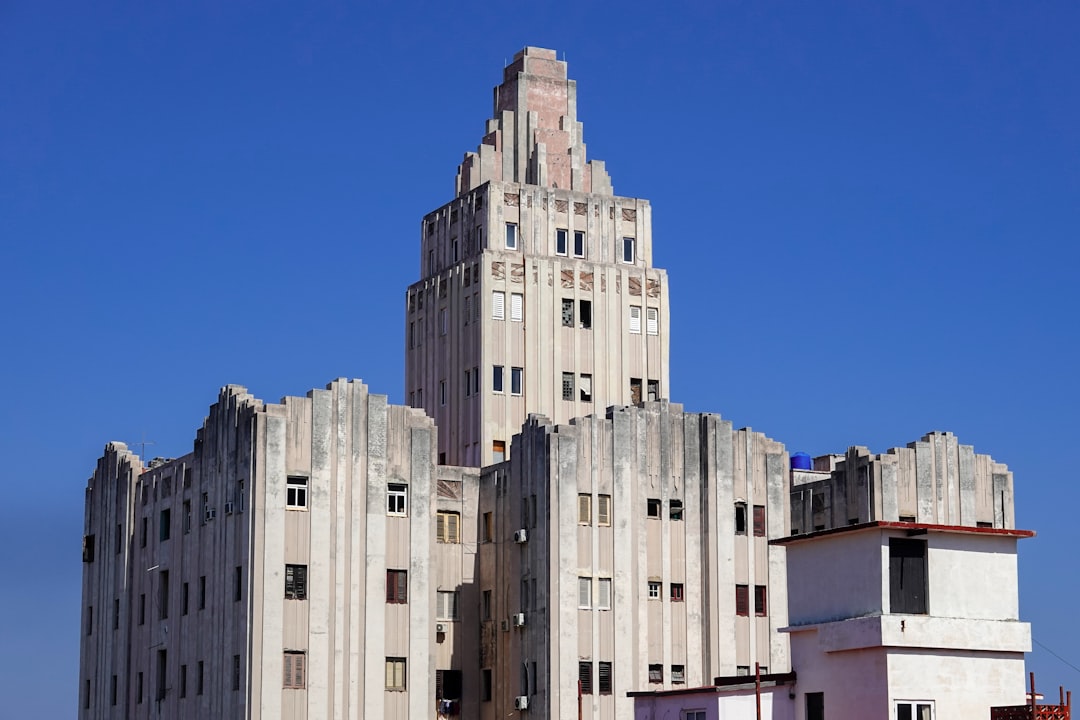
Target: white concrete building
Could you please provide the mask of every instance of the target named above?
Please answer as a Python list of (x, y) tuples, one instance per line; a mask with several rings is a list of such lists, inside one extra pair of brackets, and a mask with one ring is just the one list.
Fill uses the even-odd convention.
[(649, 201), (616, 196), (602, 161), (588, 161), (576, 109), (576, 85), (552, 50), (528, 47), (517, 54), (494, 93), (494, 111), (477, 152), (467, 154), (457, 173), (456, 198), (424, 218), (421, 224), (420, 279), (407, 290), (405, 390), (409, 405), (426, 410), (440, 428), (438, 457), (443, 464), (485, 466), (505, 459), (511, 439), (530, 413), (540, 413), (558, 423), (620, 405), (669, 397), (669, 317), (667, 275), (652, 265), (652, 216)]

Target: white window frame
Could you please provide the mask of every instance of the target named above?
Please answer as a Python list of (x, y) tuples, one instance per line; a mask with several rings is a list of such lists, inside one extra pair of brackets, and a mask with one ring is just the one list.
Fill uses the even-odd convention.
[(592, 577), (579, 577), (578, 592), (579, 609), (592, 609)]
[(286, 509), (306, 510), (308, 506), (308, 496), (309, 478), (296, 476), (287, 477)]
[(662, 591), (662, 583), (658, 581), (648, 581), (648, 599), (653, 600), (661, 600)]
[(388, 483), (387, 488), (387, 514), (391, 516), (405, 517), (408, 513), (408, 485), (403, 483)]
[(629, 332), (632, 334), (641, 334), (641, 306), (635, 305), (631, 305), (629, 308)]
[(634, 264), (636, 260), (636, 240), (632, 237), (622, 237), (622, 243), (621, 262), (628, 264)]
[(436, 619), (444, 621), (457, 621), (459, 618), (459, 595), (458, 591), (443, 591), (439, 590), (437, 596)]
[[(587, 241), (587, 233), (583, 230), (575, 230), (573, 240), (574, 245), (573, 250), (574, 257), (581, 258), (586, 257), (588, 248)], [(579, 250), (579, 238), (580, 240), (580, 253)]]
[(598, 588), (596, 608), (599, 610), (610, 610), (612, 599), (612, 579), (602, 577), (598, 579)]
[(492, 380), (492, 392), (496, 394), (505, 394), (505, 366), (501, 365), (493, 365)]
[(646, 328), (647, 334), (653, 336), (658, 335), (658, 325), (659, 321), (658, 316), (658, 308), (652, 307), (648, 307), (646, 310)]
[(501, 291), (492, 291), (492, 320), (505, 320), (505, 292)]
[[(566, 228), (556, 228), (556, 255), (563, 256), (568, 256), (569, 240), (569, 230)], [(561, 250), (560, 247), (560, 240), (561, 242)]]
[(918, 706), (929, 706), (930, 714), (929, 720), (934, 720), (936, 717), (935, 701), (931, 700), (920, 699), (918, 700), (899, 700), (894, 702), (894, 707), (893, 718), (900, 718), (899, 711), (902, 706), (908, 706), (911, 711), (910, 717), (914, 720), (921, 720), (917, 714)]
[(706, 720), (707, 715), (707, 711), (703, 709), (696, 709), (692, 710), (684, 710), (682, 713), (681, 720)]
[(523, 396), (524, 374), (524, 369), (519, 367), (511, 367), (511, 395), (516, 396)]
[(443, 307), (439, 309), (439, 316), (440, 335), (445, 336), (448, 331), (448, 315), (447, 308)]
[(511, 309), (510, 318), (512, 322), (523, 322), (523, 314), (524, 296), (520, 293), (511, 293)]
[(509, 223), (505, 223), (506, 228), (505, 245), (506, 249), (514, 250), (518, 249), (519, 242), (518, 239), (518, 227), (517, 223)]

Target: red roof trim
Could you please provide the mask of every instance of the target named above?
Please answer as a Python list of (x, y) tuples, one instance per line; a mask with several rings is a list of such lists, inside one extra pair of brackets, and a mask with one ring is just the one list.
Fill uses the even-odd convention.
[(786, 545), (824, 536), (874, 529), (916, 530), (933, 532), (990, 535), (1019, 538), (1030, 538), (1035, 536), (1035, 532), (1028, 530), (949, 525), (887, 521), (873, 521), (864, 523), (834, 528), (770, 540), (769, 543), (775, 545)]
[[(627, 693), (627, 697), (648, 697), (653, 696), (660, 697), (699, 694), (722, 694), (729, 691), (756, 687), (754, 675), (742, 675), (740, 676), (726, 676), (714, 678), (714, 685), (694, 688), (683, 688), (667, 690), (641, 691), (631, 691)], [(787, 673), (761, 674), (761, 683), (763, 688), (770, 688), (795, 683), (797, 678), (795, 670)]]

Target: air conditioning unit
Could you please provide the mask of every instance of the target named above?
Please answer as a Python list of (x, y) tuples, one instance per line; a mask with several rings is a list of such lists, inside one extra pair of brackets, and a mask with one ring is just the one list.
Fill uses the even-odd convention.
[(520, 710), (527, 710), (529, 706), (529, 696), (517, 696), (514, 703), (515, 709)]
[(214, 520), (216, 517), (216, 508), (207, 508), (205, 511), (205, 520), (208, 521)]
[(524, 627), (526, 624), (526, 613), (518, 613), (512, 616), (512, 618), (514, 627)]
[(436, 623), (435, 629), (437, 633), (444, 633), (448, 630), (446, 624), (442, 623)]
[(234, 502), (230, 501), (225, 503), (224, 507), (226, 515), (232, 515), (234, 512)]
[(527, 530), (523, 529), (514, 532), (514, 542), (519, 544), (527, 542), (528, 537)]

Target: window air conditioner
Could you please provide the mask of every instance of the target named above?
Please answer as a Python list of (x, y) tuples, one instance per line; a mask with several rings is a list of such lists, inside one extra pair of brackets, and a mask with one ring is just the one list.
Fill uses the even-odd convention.
[(520, 710), (527, 710), (529, 706), (529, 700), (528, 696), (517, 696), (515, 699), (515, 709)]
[(225, 503), (224, 507), (226, 515), (232, 515), (234, 512), (234, 503), (231, 501)]
[(205, 511), (205, 520), (208, 521), (214, 520), (216, 517), (216, 508), (207, 508)]
[(445, 633), (447, 630), (446, 624), (442, 623), (436, 623), (435, 629), (437, 633)]
[(514, 532), (514, 542), (519, 544), (527, 542), (527, 532), (524, 528)]
[(518, 613), (513, 616), (513, 625), (516, 627), (524, 627), (526, 624), (526, 613)]

